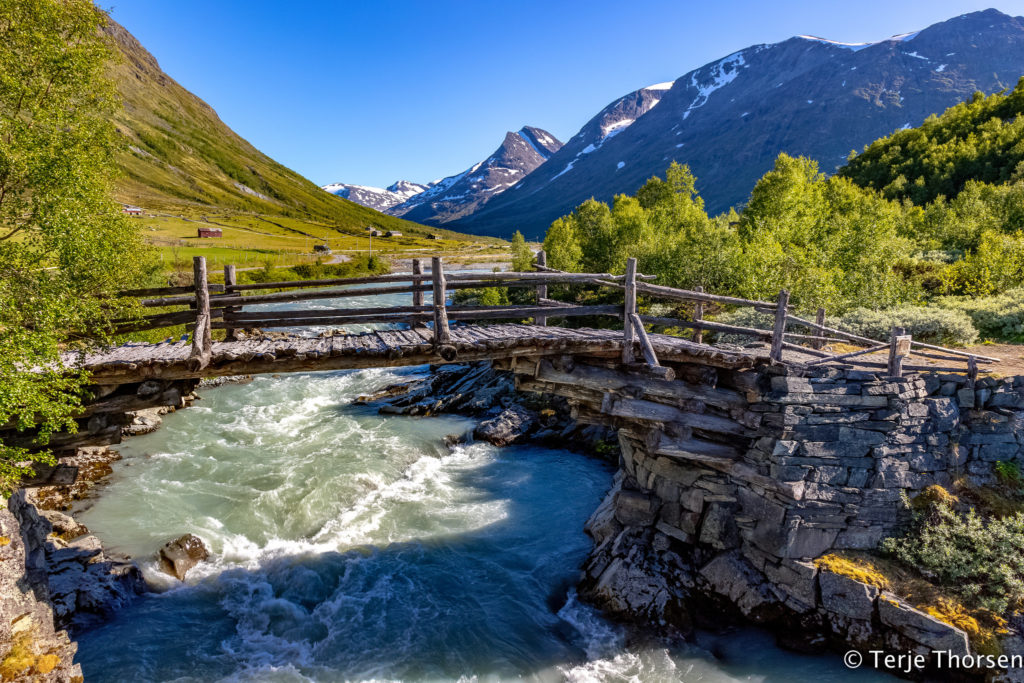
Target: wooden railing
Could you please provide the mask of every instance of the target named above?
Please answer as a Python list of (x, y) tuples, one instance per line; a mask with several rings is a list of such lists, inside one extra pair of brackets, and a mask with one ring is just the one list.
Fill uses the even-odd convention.
[[(122, 292), (122, 296), (137, 298), (143, 308), (190, 307), (186, 310), (159, 313), (121, 321), (120, 332), (156, 329), (185, 324), (192, 330), (192, 359), (200, 369), (210, 361), (213, 329), (225, 329), (226, 338), (233, 339), (239, 329), (362, 324), (408, 324), (426, 329), (444, 357), (455, 353), (450, 347), (450, 321), (476, 321), (533, 318), (535, 325), (547, 325), (550, 319), (586, 316), (611, 316), (623, 320), (623, 364), (634, 365), (638, 350), (646, 366), (656, 372), (661, 367), (645, 326), (692, 329), (692, 342), (704, 344), (704, 332), (744, 336), (769, 343), (769, 362), (809, 367), (827, 364), (884, 368), (889, 376), (900, 377), (904, 370), (962, 371), (976, 377), (979, 363), (995, 363), (999, 359), (918, 342), (900, 328), (894, 328), (888, 340), (876, 340), (825, 325), (825, 309), (818, 309), (814, 322), (797, 316), (790, 310), (789, 293), (783, 289), (775, 301), (761, 301), (707, 293), (701, 288), (686, 290), (652, 284), (654, 276), (637, 273), (636, 259), (628, 259), (625, 274), (563, 272), (546, 266), (546, 255), (541, 250), (533, 272), (445, 273), (442, 258), (432, 257), (428, 274), (419, 259), (413, 259), (411, 273), (332, 279), (238, 284), (234, 265), (224, 267), (224, 284), (210, 284), (204, 257), (194, 257), (194, 284), (190, 286), (139, 289)], [(412, 305), (357, 308), (308, 309), (283, 311), (245, 311), (246, 306), (389, 294), (412, 294)], [(490, 287), (534, 289), (534, 303), (504, 306), (448, 305), (450, 291)], [(548, 287), (561, 285), (590, 286), (623, 290), (624, 305), (579, 305), (548, 299)], [(705, 319), (706, 306), (747, 307), (774, 316), (771, 329), (744, 327)], [(638, 312), (638, 296), (647, 300), (662, 299), (693, 304), (692, 314), (684, 318), (643, 315)], [(965, 363), (966, 367), (916, 365), (906, 362), (911, 356)], [(824, 350), (826, 345), (838, 343), (864, 347), (837, 355)], [(335, 289), (343, 285), (372, 285), (361, 288)], [(888, 351), (885, 362), (873, 354)], [(431, 303), (423, 302), (426, 291), (431, 293)], [(790, 331), (791, 327), (801, 328), (812, 333)], [(277, 290), (269, 293), (246, 294), (261, 290)]]

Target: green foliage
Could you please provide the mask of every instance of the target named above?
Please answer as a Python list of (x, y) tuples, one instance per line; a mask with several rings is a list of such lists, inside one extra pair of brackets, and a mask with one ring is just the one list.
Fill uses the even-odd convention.
[(978, 331), (974, 326), (970, 317), (963, 312), (935, 306), (920, 306), (907, 305), (878, 311), (864, 308), (857, 308), (843, 315), (838, 321), (838, 326), (842, 329), (867, 337), (880, 340), (888, 339), (893, 327), (903, 327), (915, 340), (927, 343), (944, 345), (965, 346), (975, 343), (978, 338)]
[(985, 297), (941, 297), (936, 300), (936, 305), (946, 309), (962, 312), (970, 317), (974, 325), (984, 338), (1024, 342), (1024, 289), (1012, 289), (1001, 294)]
[(1000, 484), (1015, 489), (1020, 489), (1024, 482), (1024, 476), (1018, 463), (1013, 461), (1000, 461), (995, 463), (993, 470), (996, 477)]
[(942, 275), (944, 293), (977, 296), (985, 296), (1024, 285), (1024, 231), (1019, 231), (1013, 234), (1005, 234), (986, 229), (981, 235), (977, 248), (966, 255), (965, 258), (950, 265)]
[(860, 185), (878, 190), (889, 199), (909, 199), (920, 206), (941, 196), (954, 197), (972, 180), (995, 184), (1007, 183), (1021, 178), (1024, 159), (1024, 97), (1024, 78), (1011, 93), (986, 96), (977, 92), (971, 100), (952, 107), (939, 116), (930, 116), (921, 127), (898, 131), (867, 146), (861, 154), (853, 156), (839, 173)]
[(1024, 513), (984, 521), (972, 508), (967, 514), (959, 514), (948, 503), (936, 502), (925, 512), (915, 512), (912, 526), (904, 536), (884, 540), (881, 548), (905, 563), (934, 576), (939, 584), (954, 592), (969, 606), (985, 608), (999, 614), (1024, 605)]
[(842, 178), (826, 178), (818, 172), (816, 163), (806, 159), (794, 159), (782, 153), (777, 160), (774, 168), (758, 181), (739, 223), (744, 252), (740, 293), (751, 298), (772, 299), (783, 288), (790, 290), (791, 301), (802, 308), (812, 310), (824, 305), (829, 311), (842, 311), (857, 305), (888, 306), (907, 298), (906, 283), (894, 267), (901, 255), (910, 253), (912, 244), (900, 236), (906, 229), (907, 216), (901, 207)]
[(533, 271), (534, 257), (521, 232), (516, 231), (512, 240), (512, 270), (518, 272), (526, 272)]
[[(112, 84), (103, 76), (112, 50), (98, 29), (107, 18), (88, 0), (0, 0), (0, 117), (0, 424), (12, 423), (20, 430), (36, 425), (41, 429), (40, 442), (45, 444), (52, 432), (76, 427), (73, 419), (87, 378), (82, 372), (32, 369), (53, 368), (61, 352), (109, 339), (109, 318), (126, 314), (122, 309), (102, 307), (100, 297), (137, 283), (147, 272), (147, 254), (133, 225), (110, 198), (119, 137), (111, 118), (118, 106)], [(0, 494), (9, 491), (21, 473), (31, 469), (21, 463), (49, 457), (29, 455), (19, 444), (0, 444)]]

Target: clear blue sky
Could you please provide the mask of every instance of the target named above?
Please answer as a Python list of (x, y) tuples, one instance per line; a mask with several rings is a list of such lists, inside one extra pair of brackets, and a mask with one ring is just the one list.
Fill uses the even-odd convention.
[(339, 182), (384, 186), (400, 178), (422, 182), (458, 172), (492, 153), (507, 131), (533, 124), (567, 140), (598, 110), (621, 95), (647, 85), (675, 79), (692, 69), (754, 43), (776, 42), (801, 33), (847, 42), (871, 41), (915, 30), (962, 13), (993, 7), (1014, 15), (1024, 14), (1024, 0), (771, 0), (625, 2), (621, 0), (471, 1), (351, 0), (343, 2), (202, 0), (117, 0), (110, 13), (152, 52), (169, 75), (212, 105), (227, 124), (271, 157), (320, 184)]

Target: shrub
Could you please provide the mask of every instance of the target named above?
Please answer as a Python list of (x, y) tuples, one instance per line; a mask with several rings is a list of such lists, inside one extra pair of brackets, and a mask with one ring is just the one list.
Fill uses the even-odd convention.
[(998, 295), (974, 298), (968, 297), (939, 297), (935, 303), (941, 308), (962, 313), (969, 316), (977, 330), (985, 337), (1005, 341), (1024, 341), (1024, 288), (1017, 288)]
[(888, 339), (893, 327), (902, 327), (918, 341), (946, 345), (967, 345), (975, 343), (978, 338), (978, 332), (969, 316), (963, 312), (934, 306), (902, 306), (886, 310), (876, 311), (864, 308), (858, 308), (842, 316), (838, 323), (839, 328), (867, 337), (880, 340)]
[[(713, 321), (729, 325), (767, 330), (772, 330), (774, 323), (773, 315), (758, 312), (751, 308), (744, 307), (718, 315)], [(716, 343), (743, 345), (759, 342), (757, 338), (745, 335), (721, 332), (716, 334), (714, 339)]]
[(985, 521), (973, 509), (961, 516), (946, 502), (937, 502), (925, 513), (916, 512), (911, 529), (902, 537), (884, 539), (881, 548), (906, 564), (934, 576), (937, 582), (959, 596), (966, 604), (987, 609), (1000, 614), (1024, 604), (1024, 513)]

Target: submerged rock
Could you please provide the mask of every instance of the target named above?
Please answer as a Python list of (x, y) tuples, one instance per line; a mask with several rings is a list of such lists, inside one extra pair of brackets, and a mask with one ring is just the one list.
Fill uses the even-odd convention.
[(202, 561), (206, 560), (209, 556), (209, 551), (201, 539), (192, 534), (186, 534), (166, 544), (157, 552), (161, 570), (183, 582), (188, 571)]

